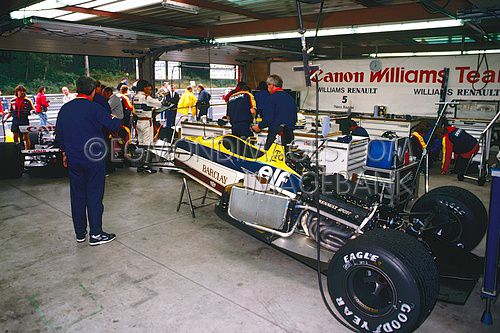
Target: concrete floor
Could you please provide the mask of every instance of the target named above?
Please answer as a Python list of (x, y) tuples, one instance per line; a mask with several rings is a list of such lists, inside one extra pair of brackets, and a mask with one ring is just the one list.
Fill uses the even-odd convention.
[[(192, 219), (185, 206), (178, 214), (175, 210), (182, 179), (176, 174), (139, 175), (132, 169), (120, 170), (107, 178), (105, 204), (104, 229), (117, 234), (117, 240), (107, 245), (93, 247), (75, 242), (70, 212), (68, 179), (36, 179), (26, 175), (20, 180), (0, 182), (0, 332), (8, 332), (237, 332), (349, 332), (330, 316), (319, 296), (315, 271), (271, 248), (217, 218), (211, 207), (198, 210), (198, 219)], [(433, 312), (417, 332), (500, 332), (500, 304), (494, 305), (495, 326), (485, 329), (480, 322), (482, 311), (479, 283), (465, 306), (438, 303)], [(480, 196), (487, 206), (489, 199), (489, 186), (481, 188), (471, 183), (460, 183)], [(457, 182), (453, 176), (435, 176), (432, 180), (433, 187)], [(202, 193), (201, 188), (192, 184), (193, 192)], [(484, 252), (484, 243), (478, 247), (478, 253)]]

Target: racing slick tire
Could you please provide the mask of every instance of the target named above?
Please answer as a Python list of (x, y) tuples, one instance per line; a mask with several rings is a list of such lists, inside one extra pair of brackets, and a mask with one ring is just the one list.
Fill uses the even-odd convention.
[(414, 229), (417, 230), (421, 227), (437, 227), (427, 231), (432, 233), (438, 238), (469, 251), (475, 248), (482, 240), (486, 232), (488, 222), (487, 211), (480, 199), (468, 190), (453, 186), (446, 186), (436, 188), (425, 194), (417, 200), (411, 210), (412, 213), (423, 213), (442, 208), (447, 212), (448, 222), (443, 223), (443, 217), (439, 214), (425, 225), (418, 217), (413, 218)]
[(414, 237), (400, 231), (389, 229), (375, 229), (350, 241), (338, 251), (330, 261), (328, 269), (328, 290), (334, 305), (342, 318), (351, 326), (361, 332), (413, 332), (422, 324), (431, 312), (437, 300), (439, 291), (439, 275), (437, 266), (427, 248)]
[(21, 151), (21, 145), (18, 143), (0, 143), (0, 179), (20, 178), (22, 176), (24, 168), (24, 160)]

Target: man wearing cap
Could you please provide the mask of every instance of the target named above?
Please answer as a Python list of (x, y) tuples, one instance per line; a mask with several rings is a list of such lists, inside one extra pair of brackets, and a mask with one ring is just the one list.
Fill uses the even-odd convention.
[[(137, 92), (133, 99), (134, 113), (137, 117), (137, 127), (138, 145), (146, 148), (154, 144), (153, 112), (161, 108), (162, 106), (160, 101), (151, 96), (153, 87), (147, 80), (139, 80), (137, 83)], [(153, 173), (157, 171), (152, 169), (147, 161), (143, 166), (138, 167), (137, 172)]]

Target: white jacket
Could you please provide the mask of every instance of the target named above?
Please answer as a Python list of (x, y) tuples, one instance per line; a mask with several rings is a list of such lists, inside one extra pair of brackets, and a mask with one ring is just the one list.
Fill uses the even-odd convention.
[(135, 112), (138, 117), (147, 117), (152, 118), (153, 114), (153, 110), (162, 108), (161, 102), (154, 98), (150, 96), (146, 96), (143, 91), (139, 91), (134, 97), (133, 101)]

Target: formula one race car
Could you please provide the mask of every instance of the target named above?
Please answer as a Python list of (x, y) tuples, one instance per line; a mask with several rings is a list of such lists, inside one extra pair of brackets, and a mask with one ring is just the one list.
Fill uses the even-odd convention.
[(0, 177), (5, 178), (19, 178), (25, 172), (45, 177), (62, 177), (67, 173), (63, 163), (62, 151), (55, 145), (55, 126), (51, 125), (46, 126), (20, 126), (21, 133), (29, 133), (30, 145), (29, 149), (23, 149), (25, 144), (11, 143), (0, 143), (0, 160), (2, 172)]
[[(283, 252), (313, 267), (327, 276), (328, 292), (336, 311), (329, 311), (347, 327), (356, 331), (377, 332), (411, 332), (420, 326), (431, 312), (438, 298), (444, 275), (457, 276), (465, 271), (464, 266), (480, 266), (477, 258), (468, 252), (480, 242), (486, 230), (487, 214), (484, 206), (476, 196), (461, 188), (449, 186), (437, 188), (420, 197), (409, 211), (403, 210), (401, 205), (389, 208), (384, 197), (362, 182), (348, 180), (339, 175), (324, 175), (311, 161), (310, 157), (297, 150), (285, 151), (281, 145), (275, 144), (267, 151), (232, 135), (227, 135), (216, 138), (186, 137), (175, 144), (175, 163), (183, 173), (222, 196), (215, 209), (219, 217)], [(415, 188), (411, 188), (411, 195), (415, 196)]]

